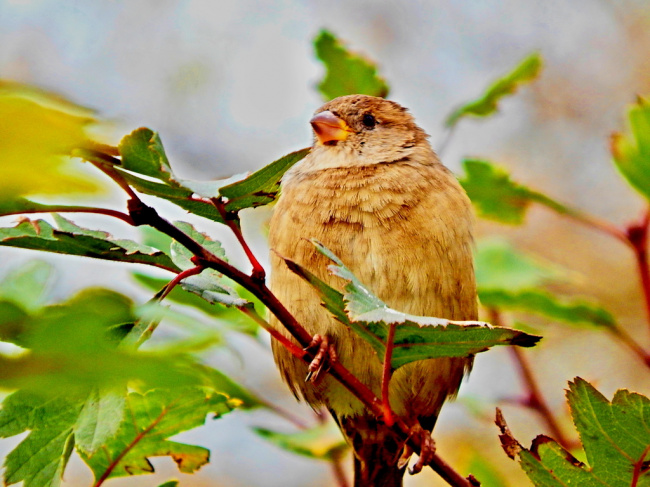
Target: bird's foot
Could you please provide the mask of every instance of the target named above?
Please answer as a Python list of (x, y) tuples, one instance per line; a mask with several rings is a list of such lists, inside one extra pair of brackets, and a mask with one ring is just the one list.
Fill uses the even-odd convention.
[(420, 424), (417, 424), (412, 427), (410, 437), (418, 437), (421, 449), (418, 460), (409, 471), (409, 474), (413, 475), (419, 473), (423, 467), (429, 464), (433, 460), (436, 449), (435, 443), (430, 432), (422, 428)]
[(310, 381), (316, 385), (323, 376), (323, 372), (326, 372), (329, 368), (331, 364), (337, 361), (337, 355), (333, 344), (329, 343), (328, 337), (315, 334), (310, 345), (304, 349), (306, 350), (315, 352), (314, 357), (308, 368), (308, 373), (304, 382)]

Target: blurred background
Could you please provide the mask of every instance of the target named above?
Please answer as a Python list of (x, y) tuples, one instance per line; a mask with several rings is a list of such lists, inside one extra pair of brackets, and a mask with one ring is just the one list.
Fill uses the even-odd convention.
[[(650, 4), (641, 0), (588, 0), (529, 2), (510, 0), (459, 1), (439, 0), (401, 2), (377, 1), (148, 0), (110, 1), (0, 0), (0, 78), (34, 84), (60, 93), (112, 122), (104, 137), (113, 142), (137, 127), (147, 126), (159, 132), (177, 174), (189, 179), (212, 179), (255, 170), (289, 152), (311, 144), (310, 114), (323, 102), (315, 87), (324, 72), (313, 52), (312, 39), (324, 27), (379, 63), (380, 72), (391, 84), (391, 98), (410, 108), (419, 124), (430, 134), (434, 149), (444, 135), (443, 119), (457, 106), (476, 97), (492, 81), (532, 51), (540, 51), (546, 62), (540, 79), (502, 102), (499, 114), (487, 120), (463, 120), (443, 155), (443, 162), (458, 173), (463, 156), (477, 156), (499, 162), (512, 171), (513, 178), (570, 205), (621, 225), (639, 217), (643, 202), (618, 175), (609, 157), (610, 132), (624, 129), (625, 108), (638, 94), (650, 96)], [(570, 269), (570, 279), (557, 287), (564, 293), (591, 296), (615, 313), (624, 328), (646, 347), (649, 343), (632, 255), (621, 243), (534, 207), (525, 226), (515, 227), (479, 222), (479, 234), (504, 236), (521, 249)], [(291, 425), (269, 413), (234, 413), (176, 438), (211, 448), (211, 462), (193, 477), (179, 474), (170, 458), (153, 459), (158, 474), (109, 481), (114, 486), (155, 485), (174, 476), (182, 486), (332, 486), (329, 464), (289, 455), (251, 433), (251, 425), (291, 430)], [(519, 468), (500, 451), (496, 429), (491, 423), (495, 404), (501, 405), (516, 437), (526, 444), (545, 429), (533, 414), (511, 403), (522, 391), (508, 349), (479, 355), (473, 374), (461, 390), (460, 400), (446, 406), (435, 431), (440, 453), (464, 472), (479, 453), (488, 457), (509, 485), (526, 485)], [(650, 393), (647, 375), (637, 373), (642, 364), (607, 335), (545, 324), (543, 345), (527, 352), (549, 402), (569, 432), (573, 429), (563, 401), (567, 381), (578, 375), (595, 384), (609, 398), (618, 387)], [(309, 419), (309, 408), (296, 405), (278, 378), (265, 338), (258, 340), (233, 333), (226, 337), (228, 346), (204, 358), (270, 401)], [(60, 269), (53, 294), (60, 299), (89, 284), (105, 286), (147, 299), (124, 266), (4, 248), (0, 253), (0, 274), (35, 258), (50, 260)], [(138, 232), (107, 219), (80, 217), (74, 220), (87, 227), (106, 229), (119, 237), (132, 238)], [(234, 262), (247, 266), (228, 232), (206, 221), (197, 221), (200, 229), (224, 241)], [(90, 486), (91, 474), (81, 461), (74, 457), (64, 479), (67, 486)], [(246, 235), (259, 235), (270, 213), (266, 208), (243, 214)], [(408, 480), (406, 485), (445, 485), (430, 471)], [(101, 196), (104, 205), (123, 208), (123, 196), (116, 191)], [(178, 209), (156, 201), (168, 218), (187, 219)], [(264, 240), (256, 239), (253, 250), (263, 259), (267, 253)], [(16, 444), (17, 438), (0, 441), (3, 456)]]

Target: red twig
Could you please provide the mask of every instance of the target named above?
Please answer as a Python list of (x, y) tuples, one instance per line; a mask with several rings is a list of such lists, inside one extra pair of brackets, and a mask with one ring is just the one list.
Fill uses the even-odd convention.
[(619, 326), (614, 326), (616, 327), (610, 328), (611, 333), (617, 338), (625, 345), (636, 355), (643, 361), (646, 366), (650, 367), (650, 354), (645, 351), (626, 331)]
[(381, 390), (384, 421), (388, 426), (392, 426), (394, 423), (394, 415), (390, 406), (389, 393), (389, 386), (392, 375), (393, 369), (391, 365), (393, 348), (394, 348), (394, 339), (396, 326), (395, 322), (390, 324), (386, 343), (385, 354), (383, 364)]
[(639, 223), (629, 225), (626, 232), (626, 236), (634, 251), (642, 287), (648, 324), (650, 325), (650, 270), (648, 264), (648, 234), (650, 223), (650, 208), (648, 208)]
[(226, 209), (222, 197), (210, 199), (211, 203), (216, 207), (225, 223), (229, 227), (236, 237), (242, 248), (246, 254), (252, 266), (252, 278), (264, 281), (266, 276), (264, 269), (254, 255), (244, 238), (241, 229), (238, 219), (233, 217)]
[(109, 476), (126, 454), (130, 451), (162, 420), (169, 410), (164, 409), (157, 418), (155, 418), (149, 426), (136, 435), (132, 441), (123, 449), (109, 465), (101, 476), (94, 485), (94, 487), (100, 487)]
[[(527, 394), (525, 405), (536, 412), (546, 424), (552, 435), (560, 445), (567, 449), (571, 448), (571, 443), (564, 434), (559, 425), (542, 394), (538, 384), (532, 372), (532, 369), (523, 351), (516, 347), (509, 347), (510, 352), (513, 356), (526, 390)], [(493, 308), (489, 308), (490, 320), (495, 326), (503, 326), (503, 321), (500, 312)]]
[(0, 216), (4, 216), (20, 214), (49, 213), (88, 213), (105, 215), (117, 218), (125, 222), (130, 225), (134, 224), (130, 216), (122, 212), (115, 210), (102, 208), (98, 208), (75, 206), (67, 206), (49, 206), (45, 209), (27, 209), (4, 213)]
[(305, 357), (309, 355), (307, 351), (300, 348), (278, 331), (258, 314), (252, 306), (247, 305), (237, 307), (241, 312), (252, 319), (268, 332), (275, 339), (279, 342), (293, 355), (299, 359), (304, 360)]
[(158, 298), (161, 302), (182, 280), (188, 277), (199, 274), (206, 268), (200, 265), (195, 267), (188, 269), (179, 273), (167, 284)]
[(645, 460), (644, 460), (650, 451), (650, 444), (643, 452), (641, 456), (634, 464), (633, 476), (629, 487), (637, 487), (638, 482), (640, 478), (642, 472), (644, 468)]

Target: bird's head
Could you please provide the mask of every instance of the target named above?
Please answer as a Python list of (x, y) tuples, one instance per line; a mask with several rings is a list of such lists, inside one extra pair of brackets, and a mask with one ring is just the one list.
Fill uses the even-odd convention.
[(430, 150), (426, 140), (427, 136), (423, 130), (418, 127), (410, 113), (398, 103), (381, 98), (363, 95), (350, 95), (337, 98), (327, 103), (317, 110), (310, 122), (314, 130), (315, 140), (313, 153), (321, 157), (334, 158), (338, 161), (338, 166), (391, 162), (402, 159), (421, 147)]

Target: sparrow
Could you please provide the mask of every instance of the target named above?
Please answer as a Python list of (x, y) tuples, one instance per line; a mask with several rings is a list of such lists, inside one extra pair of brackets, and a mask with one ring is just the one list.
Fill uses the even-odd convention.
[[(469, 199), (451, 172), (441, 163), (428, 142), (428, 135), (416, 124), (411, 114), (396, 102), (363, 94), (338, 97), (319, 108), (310, 122), (315, 136), (311, 153), (285, 173), (270, 225), (271, 271), (270, 288), (311, 335), (323, 336), (336, 352), (336, 359), (380, 397), (382, 369), (381, 359), (366, 341), (336, 319), (322, 306), (316, 290), (286, 267), (283, 257), (293, 260), (339, 291), (347, 283), (327, 271), (328, 261), (309, 240), (316, 239), (333, 252), (370, 290), (392, 308), (410, 314), (461, 320), (477, 320), (477, 298), (473, 264), (472, 212)], [(294, 394), (316, 408), (327, 407), (353, 450), (355, 487), (401, 487), (405, 470), (404, 441), (336, 380), (326, 374), (319, 380), (306, 381), (309, 366), (294, 357), (283, 346), (273, 343), (273, 353), (281, 375)], [(424, 431), (429, 438), (444, 401), (456, 394), (472, 364), (472, 357), (427, 359), (408, 364), (395, 370), (390, 383), (389, 400), (393, 412), (415, 430)], [(290, 337), (276, 319), (271, 324)]]

